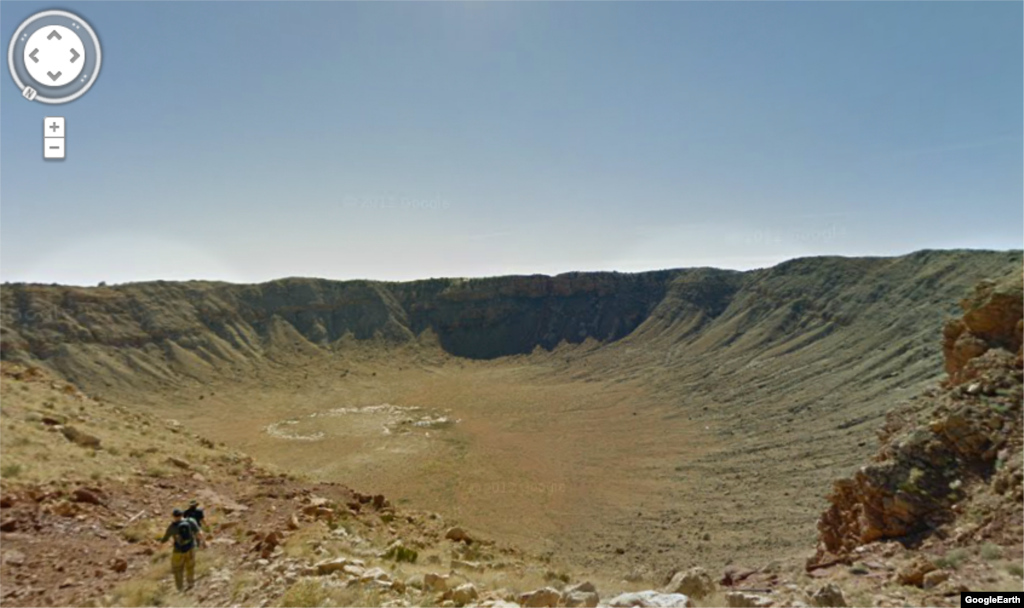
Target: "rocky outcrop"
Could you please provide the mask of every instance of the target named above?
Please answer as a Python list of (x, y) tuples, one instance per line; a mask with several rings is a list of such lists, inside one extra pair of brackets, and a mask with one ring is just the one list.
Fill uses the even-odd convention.
[[(963, 318), (948, 322), (943, 335), (948, 379), (943, 389), (930, 391), (913, 405), (890, 413), (880, 436), (884, 444), (873, 462), (848, 478), (837, 481), (829, 498), (831, 505), (818, 521), (819, 548), (809, 568), (846, 558), (856, 547), (876, 540), (925, 534), (955, 519), (954, 504), (964, 501), (971, 489), (992, 486), (997, 492), (1007, 494), (1011, 504), (1020, 491), (1019, 459), (1011, 457), (1020, 453), (1022, 385), (1021, 355), (1022, 299), (1021, 276), (1017, 275), (1000, 283), (985, 282), (978, 286), (973, 297), (963, 300)], [(913, 574), (915, 585), (927, 572), (920, 570)]]
[(1024, 326), (1021, 296), (1021, 281), (1019, 276), (1008, 278), (1000, 282), (984, 281), (978, 285), (973, 295), (960, 303), (964, 313), (961, 318), (948, 321), (943, 332), (943, 350), (945, 358), (945, 367), (951, 384), (960, 384), (975, 379), (982, 371), (970, 363), (991, 349), (1001, 349), (1015, 355), (1020, 363)]

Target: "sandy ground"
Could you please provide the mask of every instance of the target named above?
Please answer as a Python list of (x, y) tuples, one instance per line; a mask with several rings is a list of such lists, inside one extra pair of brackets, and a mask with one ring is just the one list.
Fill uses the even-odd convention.
[[(523, 359), (486, 362), (386, 363), (383, 359), (366, 361), (361, 372), (345, 361), (323, 360), (304, 366), (300, 377), (293, 371), (269, 372), (252, 383), (228, 383), (184, 391), (176, 398), (151, 405), (158, 415), (176, 418), (204, 435), (253, 455), (260, 462), (389, 496), (396, 502), (442, 513), (493, 538), (615, 576), (659, 576), (668, 568), (688, 564), (751, 563), (806, 553), (825, 490), (789, 497), (785, 486), (765, 495), (749, 486), (735, 464), (714, 458), (724, 447), (713, 421), (697, 421), (677, 404), (649, 395), (641, 383), (565, 379)], [(776, 522), (797, 518), (803, 527), (779, 526)], [(448, 423), (415, 425), (416, 421), (448, 419)]]

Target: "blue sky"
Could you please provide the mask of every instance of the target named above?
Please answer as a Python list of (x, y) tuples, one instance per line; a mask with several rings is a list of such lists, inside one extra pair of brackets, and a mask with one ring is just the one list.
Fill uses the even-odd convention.
[[(7, 73), (0, 84), (0, 268), (3, 280), (78, 283), (200, 278), (255, 282), (286, 276), (394, 279), (609, 269), (634, 270), (684, 266), (759, 267), (804, 254), (887, 255), (927, 248), (1022, 248), (1024, 237), (1022, 3), (438, 3), (98, 2), (54, 4), (2, 2), (0, 20), (4, 50), (21, 20), (42, 9), (59, 8), (78, 13), (96, 29), (103, 46), (103, 66), (96, 85), (81, 99), (58, 107), (25, 101)], [(42, 161), (40, 124), (48, 114), (67, 117), (67, 161)]]

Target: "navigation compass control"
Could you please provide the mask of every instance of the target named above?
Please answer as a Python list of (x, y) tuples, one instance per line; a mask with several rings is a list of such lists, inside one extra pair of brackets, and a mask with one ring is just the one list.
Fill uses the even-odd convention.
[(52, 10), (38, 13), (30, 17), (20, 25), (11, 41), (8, 52), (8, 64), (12, 77), (26, 99), (51, 104), (65, 103), (78, 98), (90, 88), (97, 78), (101, 64), (101, 50), (98, 38), (90, 26), (80, 16), (64, 11)]

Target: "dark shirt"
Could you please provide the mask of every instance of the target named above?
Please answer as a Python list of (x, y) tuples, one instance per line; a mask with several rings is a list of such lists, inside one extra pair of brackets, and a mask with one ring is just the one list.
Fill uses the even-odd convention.
[(190, 507), (185, 510), (183, 516), (190, 519), (194, 520), (201, 528), (203, 527), (204, 513), (202, 509), (198, 507)]
[[(166, 542), (169, 538), (174, 538), (174, 552), (179, 553), (185, 553), (192, 550), (195, 546), (197, 536), (200, 532), (199, 527), (193, 519), (183, 519), (179, 521), (172, 522), (168, 527), (164, 536), (160, 542)], [(183, 544), (179, 544), (179, 539), (177, 533), (177, 528), (181, 523), (186, 523), (191, 527), (192, 535), (192, 539), (188, 542)]]

